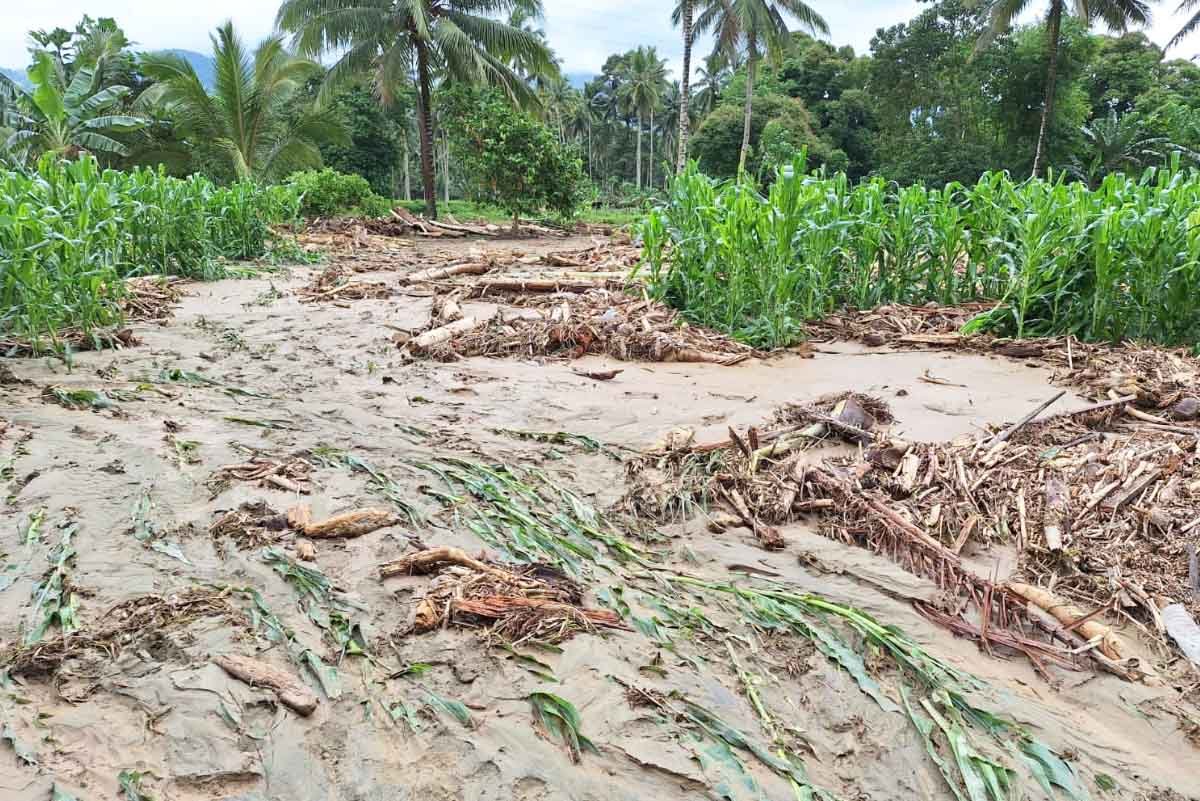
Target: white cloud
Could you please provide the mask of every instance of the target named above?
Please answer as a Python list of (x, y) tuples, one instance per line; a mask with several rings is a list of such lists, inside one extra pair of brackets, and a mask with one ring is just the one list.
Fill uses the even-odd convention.
[[(253, 42), (271, 31), (279, 0), (203, 0), (197, 4), (180, 0), (55, 0), (39, 3), (28, 0), (4, 0), (0, 5), (0, 66), (19, 67), (27, 63), (27, 31), (38, 28), (71, 27), (84, 14), (114, 17), (143, 49), (178, 48), (207, 51), (210, 31), (226, 19), (233, 19), (241, 34)], [(643, 44), (656, 46), (678, 76), (682, 52), (678, 31), (671, 26), (670, 15), (675, 0), (547, 0), (547, 18), (544, 25), (550, 41), (570, 72), (597, 72), (607, 56)], [(911, 18), (924, 7), (918, 0), (810, 0), (829, 22), (833, 44), (848, 44), (865, 53), (876, 30)], [(1149, 34), (1155, 41), (1165, 44), (1181, 22), (1169, 12), (1170, 3), (1161, 7)], [(1200, 49), (1200, 35), (1193, 41), (1172, 54), (1187, 57)], [(702, 42), (696, 57), (702, 56), (708, 47)]]

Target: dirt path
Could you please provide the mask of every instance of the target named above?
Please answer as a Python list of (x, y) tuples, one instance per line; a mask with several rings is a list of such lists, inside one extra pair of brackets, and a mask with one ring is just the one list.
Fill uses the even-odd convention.
[[(161, 799), (502, 799), (787, 798), (793, 790), (749, 756), (740, 776), (711, 744), (686, 737), (660, 711), (629, 705), (625, 684), (686, 697), (757, 740), (770, 741), (731, 662), (699, 648), (707, 624), (672, 622), (648, 584), (624, 585), (633, 612), (671, 625), (670, 640), (634, 630), (574, 636), (557, 652), (522, 649), (527, 658), (481, 644), (479, 633), (458, 629), (406, 635), (410, 606), (429, 584), (427, 577), (378, 578), (377, 566), (408, 551), (411, 539), (496, 554), (471, 533), (472, 515), (444, 510), (436, 477), (416, 466), (448, 457), (536, 467), (601, 511), (623, 490), (622, 448), (644, 448), (672, 427), (689, 426), (703, 439), (763, 420), (777, 405), (850, 388), (888, 399), (906, 437), (939, 441), (1020, 416), (1052, 393), (1048, 372), (974, 354), (873, 353), (849, 344), (737, 365), (615, 363), (604, 358), (404, 363), (391, 339), (397, 329), (421, 329), (429, 319), (431, 300), (420, 293), (337, 304), (301, 304), (294, 293), (318, 271), (300, 268), (283, 277), (195, 284), (168, 326), (137, 326), (140, 348), (79, 354), (71, 371), (51, 360), (12, 361), (17, 382), (0, 386), (0, 417), (10, 423), (0, 442), (7, 501), (0, 512), (0, 647), (18, 644), (40, 621), (34, 602), (66, 532), (76, 552), (65, 564), (64, 603), (73, 590), (83, 637), (103, 625), (116, 605), (149, 595), (175, 602), (191, 588), (217, 586), (224, 612), (163, 619), (161, 627), (69, 653), (53, 677), (33, 671), (4, 685), (0, 719), (28, 759), (0, 740), (0, 798), (46, 800), (55, 784), (83, 801), (116, 798), (122, 771), (142, 771), (141, 790)], [(989, 658), (913, 612), (908, 600), (935, 596), (935, 588), (874, 556), (824, 539), (800, 525), (787, 529), (788, 550), (767, 554), (744, 528), (711, 535), (698, 519), (645, 532), (669, 569), (714, 582), (754, 570), (799, 592), (816, 592), (901, 627), (932, 654), (987, 681), (977, 696), (1070, 758), (1092, 797), (1166, 799), (1200, 793), (1200, 755), (1164, 708), (1173, 695), (1104, 676), (1066, 674), (1061, 689), (1050, 688), (1023, 662)], [(903, 712), (885, 712), (844, 672), (802, 640), (755, 637), (739, 628), (731, 607), (704, 610), (765, 668), (756, 685), (814, 784), (847, 799), (954, 798)], [(317, 541), (315, 566), (337, 585), (370, 657), (347, 656), (338, 667), (341, 692), (306, 719), (274, 704), (270, 690), (249, 688), (209, 661), (212, 654), (244, 653), (300, 675), (305, 652), (336, 658), (315, 597), (304, 599), (261, 555), (264, 543), (293, 549), (293, 536), (265, 530), (241, 543), (208, 532), (214, 519), (262, 500), (276, 513), (307, 501), (316, 518), (399, 499), (421, 518), (352, 539)], [(389, 282), (445, 250), (477, 248), (541, 252), (589, 244), (579, 239), (518, 242), (416, 242), (375, 256), (369, 280)], [(314, 453), (330, 455), (310, 474), (310, 495), (240, 481), (213, 482), (213, 472), (257, 455), (281, 460)], [(555, 738), (533, 724), (528, 695), (545, 689), (572, 702), (595, 749), (575, 763)], [(47, 386), (104, 391), (116, 404), (103, 410), (71, 410), (41, 397)], [(518, 438), (511, 431), (581, 434), (613, 447), (608, 453)], [(587, 604), (612, 595), (630, 574), (596, 567), (586, 574)], [(294, 637), (274, 644), (247, 614), (273, 612)], [(623, 367), (617, 379), (599, 383), (572, 370)], [(437, 698), (462, 701), (469, 728), (438, 706)], [(975, 556), (983, 571), (1004, 569), (1000, 552)], [(667, 593), (686, 610), (697, 600)], [(1120, 788), (1106, 797), (1100, 775)]]

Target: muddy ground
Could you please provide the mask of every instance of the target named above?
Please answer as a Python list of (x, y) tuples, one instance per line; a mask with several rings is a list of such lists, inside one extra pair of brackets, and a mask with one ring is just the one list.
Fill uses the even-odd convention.
[[(1049, 372), (997, 358), (963, 353), (886, 353), (844, 343), (735, 365), (618, 363), (604, 358), (406, 362), (392, 341), (396, 331), (425, 328), (433, 300), (418, 289), (376, 300), (302, 304), (295, 294), (321, 267), (258, 278), (192, 285), (168, 325), (137, 325), (138, 348), (76, 354), (71, 368), (53, 359), (4, 360), (13, 373), (0, 388), (0, 461), (7, 500), (0, 511), (0, 651), (13, 652), (41, 622), (37, 599), (66, 532), (77, 553), (66, 563), (64, 600), (75, 594), (80, 638), (100, 629), (123, 602), (205, 590), (226, 608), (123, 634), (102, 646), (70, 651), (56, 668), (7, 676), (0, 700), (0, 798), (49, 799), (53, 788), (83, 801), (127, 797), (119, 782), (159, 799), (337, 799), (498, 799), (793, 798), (793, 787), (744, 753), (745, 776), (722, 766), (707, 742), (660, 710), (628, 703), (628, 686), (689, 698), (757, 742), (783, 742), (802, 759), (812, 784), (845, 799), (954, 799), (904, 712), (884, 711), (845, 672), (802, 639), (751, 633), (729, 607), (703, 610), (736, 641), (780, 735), (771, 738), (727, 652), (677, 625), (672, 646), (640, 629), (579, 633), (554, 650), (517, 649), (538, 660), (520, 659), (473, 629), (450, 627), (419, 635), (407, 631), (413, 602), (431, 583), (427, 576), (379, 578), (377, 567), (422, 543), (499, 556), (471, 532), (470, 519), (429, 489), (446, 490), (416, 465), (447, 457), (535, 467), (603, 512), (623, 494), (623, 457), (682, 425), (706, 440), (768, 418), (776, 406), (850, 389), (887, 399), (898, 421), (893, 430), (913, 440), (943, 440), (1022, 415), (1051, 392)], [(1064, 673), (1053, 688), (1022, 660), (990, 657), (912, 611), (911, 600), (936, 598), (937, 588), (872, 554), (823, 538), (801, 523), (785, 528), (786, 550), (766, 553), (745, 527), (712, 534), (698, 518), (626, 532), (671, 569), (714, 582), (758, 576), (859, 609), (900, 628), (933, 655), (983, 680), (979, 703), (1026, 728), (1068, 760), (1092, 798), (1200, 798), (1200, 751), (1171, 710), (1181, 703), (1174, 687), (1147, 687), (1097, 673)], [(367, 506), (390, 506), (369, 473), (314, 459), (309, 495), (247, 481), (213, 481), (214, 471), (258, 455), (282, 459), (315, 452), (351, 454), (388, 477), (391, 499), (412, 507), (417, 518), (352, 539), (316, 540), (315, 565), (350, 599), (366, 654), (340, 658), (340, 697), (324, 694), (310, 718), (276, 704), (274, 693), (234, 680), (210, 660), (219, 653), (253, 656), (315, 684), (287, 651), (297, 643), (333, 664), (340, 656), (294, 588), (262, 558), (264, 544), (294, 554), (296, 536), (271, 529), (244, 540), (209, 533), (215, 519), (258, 500), (279, 512), (306, 501), (317, 518)], [(590, 244), (583, 238), (510, 242), (412, 241), (370, 257), (370, 280), (389, 282), (458, 248), (543, 252)], [(528, 696), (544, 690), (571, 701), (594, 748), (578, 758), (534, 721)], [(597, 565), (583, 577), (590, 608), (622, 588), (634, 614), (647, 609), (629, 573)], [(72, 410), (43, 397), (47, 386), (104, 391), (115, 406)], [(516, 438), (505, 430), (579, 433), (605, 444), (605, 451)], [(272, 642), (251, 616), (252, 590), (292, 633), (293, 643)], [(978, 572), (1004, 578), (1012, 559), (1001, 549), (969, 555)], [(462, 702), (470, 718), (466, 726), (430, 697)], [(623, 367), (616, 379), (599, 383), (574, 371)], [(883, 691), (898, 702), (899, 676), (880, 668)], [(1026, 784), (1024, 798), (1063, 797)]]

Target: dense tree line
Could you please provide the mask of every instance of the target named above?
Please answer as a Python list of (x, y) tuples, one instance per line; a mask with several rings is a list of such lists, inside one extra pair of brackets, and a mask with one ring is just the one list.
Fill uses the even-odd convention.
[[(160, 162), (179, 175), (197, 171), (223, 182), (245, 176), (274, 182), (297, 170), (325, 166), (364, 177), (377, 195), (424, 199), (428, 209), (477, 185), (454, 150), (463, 144), (446, 123), (457, 86), (487, 85), (513, 107), (544, 124), (566, 157), (580, 159), (594, 201), (631, 202), (660, 189), (688, 156), (713, 175), (732, 176), (743, 170), (765, 182), (802, 149), (813, 167), (910, 183), (969, 182), (986, 170), (1009, 170), (1016, 178), (1051, 171), (1094, 184), (1110, 171), (1133, 171), (1174, 158), (1194, 164), (1200, 155), (1200, 66), (1168, 55), (1139, 31), (1150, 8), (1141, 0), (930, 0), (914, 19), (876, 32), (867, 54), (827, 43), (819, 0), (679, 0), (673, 10), (691, 70), (687, 81), (676, 81), (659, 51), (640, 45), (610, 56), (593, 78), (578, 88), (565, 79), (543, 31), (541, 0), (499, 0), (484, 7), (467, 0), (285, 0), (278, 14), (279, 33), (251, 47), (227, 24), (213, 34), (214, 79), (210, 87), (179, 55), (134, 52), (115, 20), (84, 18), (75, 29), (31, 32), (30, 92), (0, 76), (0, 157), (17, 164), (48, 151), (68, 156), (86, 150), (114, 167)], [(1034, 24), (1014, 25), (1015, 13), (1027, 7), (1043, 12)], [(700, 41), (715, 43), (711, 52), (692, 52)], [(1199, 11), (1179, 35), (1200, 25)]]

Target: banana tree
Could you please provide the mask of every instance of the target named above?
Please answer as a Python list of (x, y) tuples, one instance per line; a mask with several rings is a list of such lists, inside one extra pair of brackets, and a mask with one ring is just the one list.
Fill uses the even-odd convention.
[(114, 136), (139, 131), (148, 124), (144, 118), (120, 112), (120, 106), (130, 92), (129, 87), (117, 85), (99, 88), (96, 72), (92, 67), (79, 68), (65, 85), (49, 53), (38, 53), (28, 74), (33, 90), (26, 90), (8, 81), (3, 88), (11, 100), (4, 105), (0, 125), (10, 130), (4, 145), (5, 150), (22, 160), (48, 153), (70, 159), (84, 152), (107, 156), (127, 156), (130, 148)]

